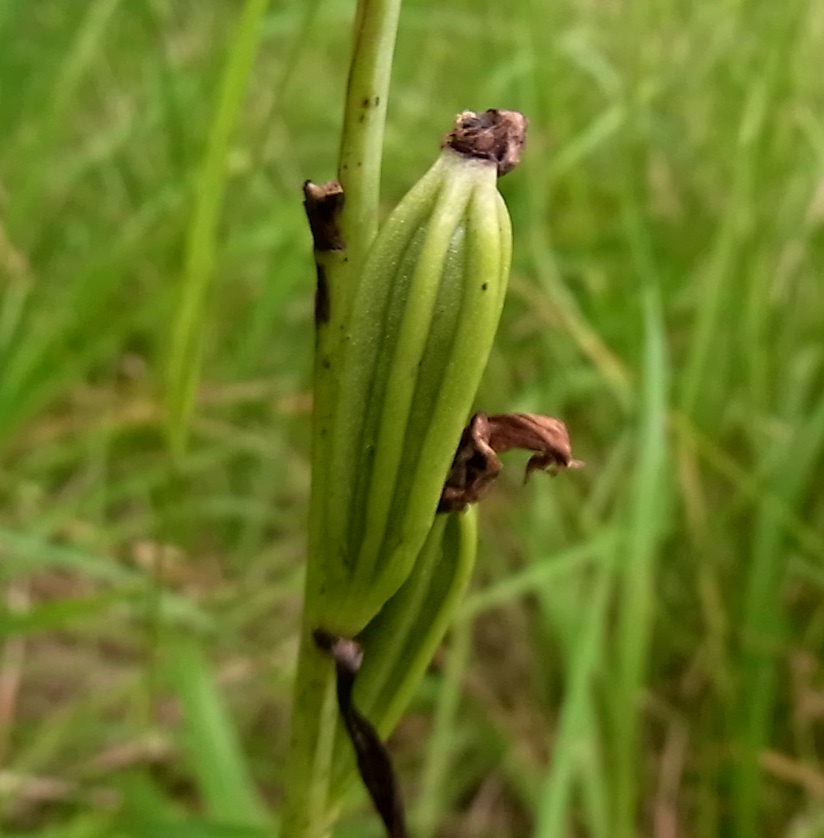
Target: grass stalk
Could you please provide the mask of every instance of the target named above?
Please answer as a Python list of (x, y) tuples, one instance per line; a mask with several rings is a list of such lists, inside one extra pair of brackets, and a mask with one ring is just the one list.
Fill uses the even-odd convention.
[(648, 658), (655, 615), (655, 588), (656, 562), (666, 511), (666, 412), (668, 376), (665, 340), (658, 295), (650, 287), (644, 294), (645, 346), (638, 442), (638, 458), (628, 518), (629, 532), (622, 564), (621, 593), (622, 606), (618, 621), (617, 680), (613, 705), (616, 726), (614, 759), (616, 765), (614, 834), (628, 837), (635, 834), (640, 794), (638, 764), (642, 748), (641, 698), (647, 676)]
[(226, 186), (229, 145), (244, 102), (244, 96), (256, 53), (258, 38), (269, 0), (246, 0), (226, 61), (200, 172), (195, 185), (194, 206), (187, 235), (184, 271), (180, 297), (172, 332), (168, 371), (169, 434), (173, 455), (180, 456), (185, 446), (189, 421), (194, 406), (200, 373), (205, 321), (205, 311), (216, 266), (218, 225)]
[(438, 824), (447, 808), (445, 790), (448, 785), (449, 773), (455, 753), (455, 732), (461, 693), (461, 682), (468, 665), (472, 638), (472, 621), (458, 623), (452, 633), (452, 644), (437, 701), (433, 729), (427, 758), (422, 775), (420, 800), (417, 813), (418, 819), (418, 834), (423, 838), (430, 838), (435, 835)]

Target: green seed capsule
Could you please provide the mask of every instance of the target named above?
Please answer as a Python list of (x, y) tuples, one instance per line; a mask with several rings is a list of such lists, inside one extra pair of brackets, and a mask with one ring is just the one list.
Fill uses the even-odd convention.
[[(448, 628), (456, 606), (460, 601), (473, 571), (477, 549), (477, 509), (471, 506), (465, 512), (438, 516), (408, 578), (359, 636), (358, 641), (363, 651), (363, 661), (354, 691), (354, 700), (361, 713), (368, 718), (383, 738), (389, 735), (403, 714)], [(335, 749), (332, 787), (336, 794), (343, 794), (352, 775), (352, 748), (344, 736), (339, 734)]]
[[(317, 616), (328, 630), (350, 637), (360, 631), (407, 579), (432, 527), (441, 491), (485, 366), (498, 324), (509, 274), (512, 239), (509, 218), (496, 184), (503, 155), (475, 156), (447, 145), (434, 165), (398, 205), (377, 236), (358, 279), (350, 309), (332, 340), (338, 354), (337, 390), (332, 408), (319, 541), (323, 564), (315, 602)], [(461, 115), (465, 125), (471, 115)]]

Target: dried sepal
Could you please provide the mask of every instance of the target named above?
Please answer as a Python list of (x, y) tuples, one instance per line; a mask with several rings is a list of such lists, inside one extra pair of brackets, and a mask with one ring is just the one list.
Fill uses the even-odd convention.
[(464, 430), (442, 493), (438, 512), (459, 511), (480, 500), (485, 496), (503, 466), (497, 455), (515, 449), (522, 449), (534, 452), (526, 467), (525, 480), (536, 470), (546, 471), (553, 475), (563, 468), (577, 468), (584, 464), (572, 458), (571, 446), (566, 425), (558, 419), (537, 414), (505, 414), (490, 416), (477, 412)]
[(320, 184), (316, 184), (308, 180), (303, 185), (304, 199), (304, 206), (313, 239), (314, 252), (343, 251), (344, 245), (339, 227), (339, 216), (345, 199), (340, 183), (335, 180)]
[(312, 235), (317, 277), (315, 300), (315, 324), (319, 329), (329, 322), (331, 315), (330, 290), (328, 277), (329, 261), (336, 256), (343, 258), (345, 247), (339, 227), (339, 217), (344, 201), (343, 189), (338, 181), (332, 181), (322, 184), (316, 184), (307, 180), (304, 184), (304, 206)]
[(352, 695), (356, 676), (363, 662), (363, 649), (356, 640), (336, 636), (319, 628), (313, 634), (316, 645), (333, 658), (336, 668), (338, 708), (354, 750), (359, 772), (376, 809), (384, 823), (388, 838), (407, 838), (408, 834), (400, 791), (388, 750), (370, 721), (359, 712), (353, 702)]
[(454, 128), (443, 137), (442, 146), (451, 148), (455, 151), (466, 156), (495, 162), (499, 178), (510, 172), (518, 165), (524, 146), (528, 121), (521, 112), (495, 109), (491, 109), (479, 114), (471, 111), (463, 112), (457, 116)]

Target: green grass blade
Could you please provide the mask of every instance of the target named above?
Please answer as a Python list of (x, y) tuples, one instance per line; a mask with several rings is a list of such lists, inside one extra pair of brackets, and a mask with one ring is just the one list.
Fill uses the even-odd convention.
[(422, 773), (420, 797), (416, 808), (417, 834), (424, 838), (431, 838), (435, 833), (446, 806), (444, 791), (448, 778), (451, 761), (454, 757), (454, 731), (460, 696), (462, 680), (468, 664), (471, 647), (472, 631), (471, 623), (462, 623), (453, 630), (451, 647), (437, 699), (433, 729), (429, 742), (427, 757)]
[(659, 296), (649, 289), (644, 294), (645, 346), (638, 438), (637, 468), (633, 479), (629, 515), (629, 534), (620, 563), (619, 613), (617, 631), (617, 655), (614, 687), (607, 688), (612, 716), (615, 721), (613, 758), (611, 764), (614, 780), (614, 835), (629, 838), (635, 834), (641, 789), (638, 768), (641, 750), (640, 700), (647, 676), (649, 650), (655, 617), (655, 585), (656, 563), (668, 513), (667, 432), (668, 364)]
[[(536, 815), (534, 838), (557, 838), (571, 833), (573, 823), (572, 806), (576, 787), (586, 773), (591, 775), (589, 782), (606, 782), (606, 776), (599, 769), (600, 733), (592, 722), (597, 716), (594, 707), (594, 692), (596, 679), (604, 664), (606, 622), (612, 589), (615, 557), (612, 551), (605, 550), (595, 572), (595, 577), (588, 586), (589, 597), (578, 631), (574, 648), (570, 651), (563, 703), (558, 726), (552, 745), (552, 757)], [(608, 833), (598, 832), (599, 838), (607, 838)]]
[(227, 157), (231, 141), (244, 100), (244, 95), (256, 54), (258, 36), (269, 0), (246, 0), (227, 57), (200, 172), (195, 185), (193, 208), (186, 241), (184, 266), (180, 296), (172, 330), (168, 362), (168, 385), (169, 431), (172, 450), (177, 457), (183, 454), (199, 381), (203, 346), (207, 323), (207, 307), (211, 285), (214, 280), (218, 256), (217, 242), (218, 226), (227, 180)]
[[(740, 677), (734, 706), (730, 708), (731, 735), (736, 755), (733, 771), (735, 815), (735, 835), (741, 838), (755, 838), (760, 835), (761, 777), (759, 755), (771, 744), (781, 653), (787, 642), (786, 614), (781, 594), (788, 569), (783, 529), (771, 506), (765, 503), (759, 510), (753, 535), (753, 552), (749, 562), (741, 627), (742, 647), (740, 661)], [(789, 506), (797, 503), (805, 487), (819, 475), (818, 470), (824, 458), (824, 399), (821, 399), (805, 422), (801, 420), (785, 449), (773, 457), (773, 486), (780, 499)]]
[(267, 815), (255, 788), (234, 727), (214, 682), (214, 676), (201, 651), (193, 641), (179, 639), (172, 643), (168, 675), (181, 702), (185, 724), (187, 757), (205, 803), (211, 815), (230, 824), (253, 825), (266, 823)]
[(457, 620), (470, 620), (489, 610), (505, 606), (520, 597), (551, 587), (554, 580), (562, 578), (574, 570), (582, 570), (594, 564), (607, 552), (614, 548), (621, 535), (616, 529), (606, 529), (590, 540), (553, 554), (485, 589), (469, 595), (458, 611)]
[(122, 822), (118, 825), (117, 838), (170, 838), (277, 838), (278, 830), (270, 827), (241, 826), (199, 819), (162, 821), (149, 819), (143, 820), (136, 819)]

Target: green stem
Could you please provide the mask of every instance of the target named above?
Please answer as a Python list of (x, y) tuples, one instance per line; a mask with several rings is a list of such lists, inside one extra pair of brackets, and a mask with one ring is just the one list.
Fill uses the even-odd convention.
[(400, 9), (402, 0), (359, 0), (355, 23), (353, 55), (349, 75), (338, 168), (338, 179), (344, 191), (345, 202), (340, 219), (340, 229), (350, 265), (360, 265), (377, 231), (383, 139), (392, 63)]
[(329, 783), (337, 718), (334, 664), (315, 647), (311, 632), (322, 624), (320, 591), (333, 580), (325, 578), (328, 564), (323, 558), (324, 493), (331, 476), (327, 474), (328, 448), (338, 372), (336, 345), (354, 290), (353, 282), (377, 232), (383, 136), (392, 62), (401, 0), (359, 0), (356, 14), (354, 36), (337, 175), (344, 191), (345, 201), (337, 223), (346, 252), (327, 253), (319, 260), (325, 275), (330, 302), (331, 321), (318, 324), (315, 365), (312, 467), (312, 483), (309, 520), (309, 550), (304, 602), (304, 611), (295, 688), (286, 792), (280, 838), (321, 838), (329, 833), (334, 816), (329, 804)]
[(321, 838), (329, 834), (332, 819), (328, 811), (329, 784), (334, 738), (338, 713), (335, 692), (335, 669), (328, 656), (317, 649), (312, 636), (312, 630), (305, 619), (301, 634), (292, 719), (286, 795), (281, 824), (280, 838)]

